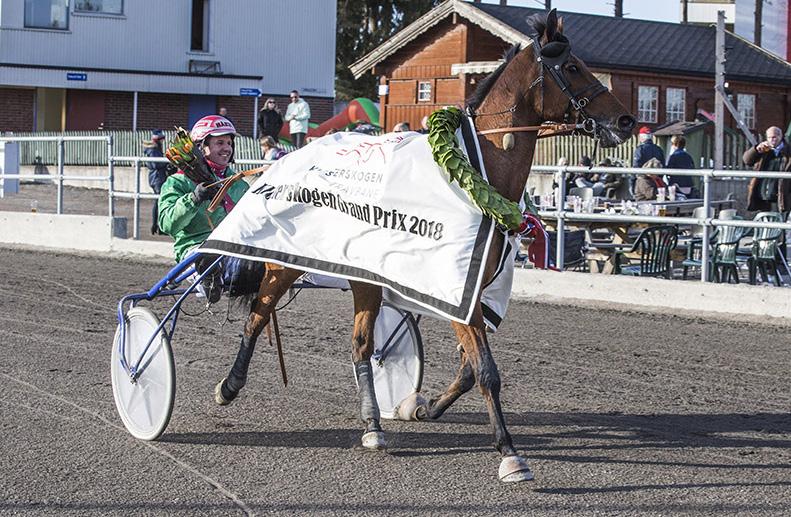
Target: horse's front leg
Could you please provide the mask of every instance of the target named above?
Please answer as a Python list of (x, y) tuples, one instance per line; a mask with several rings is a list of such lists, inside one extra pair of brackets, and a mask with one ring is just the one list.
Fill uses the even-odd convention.
[(501, 383), (499, 373), (489, 347), (484, 324), (482, 318), (475, 315), (471, 325), (466, 325), (454, 322), (453, 327), (466, 354), (467, 360), (481, 392), (486, 402), (490, 421), (494, 434), (496, 448), (501, 453), (502, 459), (499, 470), (499, 477), (502, 481), (509, 482), (532, 480), (533, 475), (526, 460), (518, 454), (512, 443), (512, 439), (507, 430), (500, 400), (500, 391)]
[(246, 383), (248, 370), (258, 336), (268, 323), (278, 301), (293, 283), (301, 276), (302, 272), (297, 270), (285, 268), (277, 265), (267, 264), (267, 271), (263, 279), (246, 324), (238, 353), (228, 376), (218, 383), (215, 389), (215, 401), (221, 405), (230, 404), (237, 396)]
[(360, 404), (360, 417), (365, 425), (365, 430), (361, 440), (364, 448), (377, 450), (386, 448), (385, 439), (380, 424), (380, 412), (375, 394), (372, 365), (370, 360), (374, 347), (374, 327), (380, 308), (382, 300), (382, 292), (381, 287), (355, 282), (350, 282), (354, 296), (354, 325), (352, 341), (352, 360), (357, 381)]

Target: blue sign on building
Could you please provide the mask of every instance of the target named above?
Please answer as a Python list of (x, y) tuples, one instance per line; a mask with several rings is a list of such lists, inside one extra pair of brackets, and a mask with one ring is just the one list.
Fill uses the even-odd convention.
[(67, 80), (72, 81), (87, 81), (87, 73), (67, 73)]
[(240, 88), (240, 92), (239, 95), (242, 96), (252, 96), (257, 97), (261, 95), (261, 90), (256, 88)]

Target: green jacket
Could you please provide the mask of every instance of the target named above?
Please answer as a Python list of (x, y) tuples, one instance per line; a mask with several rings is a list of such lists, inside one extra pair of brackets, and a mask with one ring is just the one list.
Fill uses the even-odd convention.
[[(169, 176), (162, 187), (158, 203), (159, 213), (158, 217), (159, 227), (163, 232), (173, 237), (176, 261), (180, 262), (189, 250), (205, 241), (216, 226), (226, 217), (227, 213), (222, 203), (210, 216), (212, 224), (209, 224), (207, 209), (211, 201), (206, 201), (196, 206), (192, 198), (192, 193), (195, 188), (195, 183), (182, 173), (178, 173)], [(249, 187), (246, 181), (236, 181), (229, 190), (228, 194), (234, 203), (238, 202)], [(230, 169), (226, 169), (226, 176), (232, 175)]]

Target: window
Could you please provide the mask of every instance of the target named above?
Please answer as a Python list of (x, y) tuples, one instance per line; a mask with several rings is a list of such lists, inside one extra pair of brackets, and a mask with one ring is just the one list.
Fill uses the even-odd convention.
[(427, 81), (422, 81), (418, 83), (418, 102), (431, 102), (432, 99), (431, 82)]
[(751, 129), (755, 129), (755, 95), (751, 94), (737, 94), (737, 109), (742, 120), (747, 127)]
[(658, 88), (651, 86), (638, 86), (638, 116), (639, 122), (657, 123), (657, 112)]
[(191, 51), (209, 52), (208, 40), (209, 26), (209, 0), (192, 0), (191, 38)]
[(686, 91), (682, 88), (667, 88), (666, 93), (666, 122), (681, 121), (685, 121), (685, 113)]
[(74, 7), (74, 12), (86, 12), (119, 15), (123, 14), (123, 0), (75, 0)]
[(24, 26), (30, 28), (38, 28), (68, 30), (68, 0), (25, 0)]

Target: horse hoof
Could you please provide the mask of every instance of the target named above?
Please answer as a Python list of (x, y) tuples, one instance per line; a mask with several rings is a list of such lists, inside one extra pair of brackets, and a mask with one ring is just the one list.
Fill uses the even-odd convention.
[(215, 397), (215, 401), (218, 405), (225, 406), (230, 404), (233, 399), (227, 399), (223, 396), (222, 391), (222, 387), (223, 383), (228, 379), (224, 378), (215, 386), (214, 393)]
[(527, 481), (532, 481), (534, 477), (525, 458), (517, 455), (504, 457), (500, 465), (498, 474), (501, 481), (508, 483)]
[(424, 406), (427, 404), (427, 400), (418, 392), (414, 392), (400, 402), (395, 411), (399, 420), (409, 421), (412, 420), (418, 420), (417, 412), (419, 408)]
[(380, 431), (371, 431), (363, 434), (362, 439), (362, 446), (367, 449), (372, 450), (384, 450), (386, 447), (385, 437), (384, 432)]

